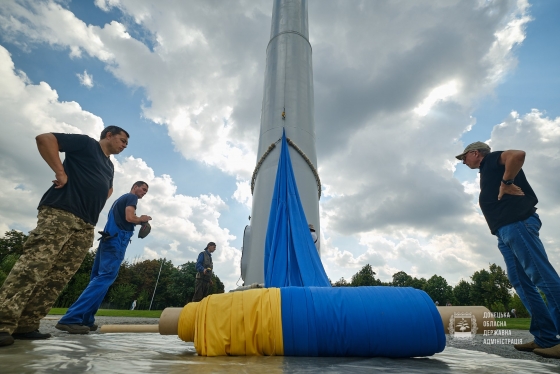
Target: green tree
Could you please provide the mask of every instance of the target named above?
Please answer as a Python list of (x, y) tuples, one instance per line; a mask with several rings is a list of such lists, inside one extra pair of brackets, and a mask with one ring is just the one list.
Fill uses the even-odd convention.
[(333, 287), (346, 287), (350, 286), (350, 285), (343, 276), (340, 280), (336, 281), (333, 285)]
[(392, 285), (396, 287), (411, 287), (413, 283), (413, 278), (405, 272), (401, 271), (394, 274), (393, 273), (392, 280)]
[(108, 293), (108, 299), (113, 307), (120, 309), (128, 309), (134, 299), (134, 295), (136, 292), (136, 287), (131, 284), (120, 284), (111, 289)]
[(510, 303), (511, 308), (516, 310), (516, 314), (518, 318), (530, 318), (530, 315), (528, 311), (517, 294), (514, 294)]
[(4, 237), (0, 238), (0, 264), (7, 256), (14, 255), (18, 258), (23, 252), (23, 245), (29, 236), (22, 232), (15, 230), (11, 230), (4, 233)]
[(13, 267), (19, 258), (19, 255), (15, 254), (10, 254), (12, 255), (5, 256), (1, 262), (0, 263), (0, 286), (2, 285)]
[(493, 311), (505, 311), (509, 310), (509, 306), (511, 299), (510, 291), (512, 287), (508, 279), (506, 274), (501, 267), (495, 264), (491, 264), (488, 271), (484, 269), (475, 272), (471, 277), (472, 283), (470, 295), (473, 305), (482, 305)]
[(453, 288), (453, 292), (454, 298), (457, 304), (465, 306), (472, 305), (471, 296), (471, 284), (467, 281), (461, 279), (457, 285)]
[(379, 285), (380, 282), (375, 278), (376, 273), (375, 273), (370, 265), (366, 264), (360, 271), (353, 276), (350, 282), (351, 286), (374, 286)]
[(453, 296), (453, 289), (442, 276), (433, 275), (430, 279), (427, 280), (424, 286), (424, 291), (431, 297), (434, 302), (438, 300), (441, 304), (448, 301), (454, 301)]

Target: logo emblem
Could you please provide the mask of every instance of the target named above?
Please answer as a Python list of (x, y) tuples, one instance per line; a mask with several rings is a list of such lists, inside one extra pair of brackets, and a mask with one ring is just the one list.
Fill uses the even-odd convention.
[(477, 330), (476, 317), (470, 312), (454, 312), (449, 321), (448, 330), (449, 334), (452, 339), (465, 340), (471, 340), (476, 336)]

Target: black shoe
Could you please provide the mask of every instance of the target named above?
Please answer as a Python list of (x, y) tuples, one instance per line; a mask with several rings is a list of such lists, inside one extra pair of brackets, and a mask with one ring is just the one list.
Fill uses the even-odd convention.
[(6, 346), (11, 345), (14, 343), (14, 339), (9, 333), (5, 332), (0, 332), (0, 346)]
[(38, 329), (34, 331), (25, 333), (13, 333), (12, 335), (13, 339), (30, 340), (42, 340), (47, 339), (51, 337), (51, 334), (45, 333), (40, 333)]
[(93, 331), (97, 331), (98, 327), (98, 325), (94, 323), (94, 325), (93, 323), (90, 327), (89, 325), (89, 330), (93, 332)]
[(64, 324), (56, 323), (58, 324), (54, 327), (57, 329), (62, 331), (66, 331), (71, 334), (88, 334), (90, 330), (90, 327), (82, 325), (76, 324)]

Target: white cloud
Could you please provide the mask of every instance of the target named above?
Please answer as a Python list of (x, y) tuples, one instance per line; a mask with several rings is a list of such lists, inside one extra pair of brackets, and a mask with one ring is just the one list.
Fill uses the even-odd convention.
[[(459, 139), (477, 124), (472, 114), (478, 102), (492, 92), (516, 65), (515, 47), (524, 41), (527, 24), (531, 21), (527, 1), (451, 2), (447, 1), (351, 3), (336, 0), (309, 2), (310, 41), (313, 47), (316, 128), (319, 171), (325, 189), (321, 203), (321, 248), (325, 265), (332, 280), (349, 276), (366, 263), (374, 264), (385, 281), (397, 268), (425, 278), (437, 273), (453, 282), (501, 258), (476, 204), (478, 177), (460, 182), (454, 177), (455, 168), (465, 168), (452, 158), (464, 148)], [(101, 27), (86, 24), (60, 4), (46, 1), (21, 5), (17, 2), (0, 3), (0, 25), (4, 38), (30, 51), (36, 43), (47, 43), (57, 48), (67, 48), (74, 60), (87, 55), (102, 61), (115, 78), (133, 88), (142, 88), (146, 95), (143, 116), (165, 127), (180, 154), (236, 178), (236, 190), (226, 195), (247, 206), (252, 203), (248, 181), (255, 166), (266, 50), (270, 29), (271, 2), (231, 1), (214, 3), (211, 10), (206, 3), (141, 0), (95, 0), (95, 4), (105, 12), (117, 7), (124, 16)], [(228, 246), (234, 236), (220, 225), (220, 215), (227, 207), (222, 197), (206, 193), (193, 198), (178, 193), (172, 176), (158, 175), (137, 155), (120, 161), (117, 177), (120, 184), (130, 185), (134, 178), (151, 178), (150, 192), (141, 206), (154, 215), (154, 240), (145, 246), (145, 256), (166, 254), (180, 261), (192, 259), (207, 241), (218, 238), (224, 245), (218, 256), (230, 281), (237, 272), (237, 251)], [(526, 171), (541, 201), (539, 209), (545, 224), (541, 233), (548, 244), (560, 242), (553, 228), (559, 222), (560, 190), (556, 188), (559, 120), (549, 118), (537, 109), (525, 115), (513, 114), (494, 129), (490, 142), (494, 148), (520, 148), (528, 151)], [(2, 108), (11, 108), (11, 99), (20, 104), (0, 115), (6, 124), (19, 120), (32, 137), (38, 130), (57, 128), (86, 133), (99, 118), (89, 113), (80, 119), (70, 117), (85, 113), (76, 103), (59, 103), (55, 92), (45, 83), (31, 86), (11, 64), (6, 87), (16, 86), (15, 95), (2, 96)], [(40, 188), (14, 189), (27, 183), (27, 175), (2, 164), (9, 197), (34, 202)], [(15, 162), (46, 175), (40, 160), (26, 158)], [(15, 159), (15, 146), (5, 153)], [(32, 111), (16, 115), (27, 105)], [(19, 213), (23, 220), (30, 221), (29, 214)], [(555, 264), (560, 257), (552, 248)]]
[[(85, 133), (97, 139), (104, 126), (100, 118), (84, 110), (76, 102), (59, 102), (56, 92), (43, 82), (35, 85), (22, 78), (23, 74), (15, 72), (13, 63), (8, 52), (0, 46), (0, 100), (0, 123), (12, 125), (2, 127), (3, 135), (0, 139), (0, 176), (3, 181), (0, 191), (0, 221), (5, 232), (10, 226), (31, 229), (35, 226), (36, 208), (41, 196), (51, 183), (52, 173), (37, 151), (34, 138), (39, 133), (50, 132)], [(100, 216), (97, 229), (101, 231), (106, 221), (108, 209), (117, 197), (127, 192), (135, 181), (144, 180), (150, 185), (149, 192), (138, 205), (138, 211), (153, 216), (150, 244), (138, 249), (146, 259), (164, 256), (178, 264), (195, 260), (197, 255), (210, 240), (221, 244), (215, 258), (216, 269), (226, 286), (232, 288), (238, 277), (237, 271), (240, 259), (240, 251), (228, 244), (236, 238), (219, 225), (220, 212), (228, 207), (219, 196), (212, 195), (188, 196), (176, 193), (177, 187), (169, 175), (158, 176), (143, 160), (130, 156), (120, 161), (113, 158), (115, 169), (114, 193)], [(143, 246), (136, 238), (130, 248), (137, 245)]]
[(82, 74), (77, 73), (76, 76), (79, 78), (80, 84), (90, 88), (94, 86), (93, 80), (93, 76), (87, 73), (87, 70), (84, 70), (84, 73)]

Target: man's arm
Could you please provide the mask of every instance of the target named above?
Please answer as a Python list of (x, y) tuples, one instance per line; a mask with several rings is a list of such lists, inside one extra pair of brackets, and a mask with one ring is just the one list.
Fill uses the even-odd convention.
[(204, 256), (203, 252), (201, 252), (198, 257), (197, 260), (195, 268), (196, 268), (197, 272), (201, 272), (205, 274), (206, 274), (206, 270), (203, 266)]
[(55, 173), (55, 180), (51, 181), (55, 184), (55, 189), (60, 189), (67, 183), (68, 179), (62, 163), (60, 159), (59, 153), (61, 150), (56, 137), (51, 133), (47, 133), (36, 136), (37, 147), (41, 156)]
[[(503, 152), (500, 156), (499, 163), (505, 166), (505, 171), (502, 180), (511, 180), (515, 178), (521, 169), (524, 163), (526, 152), (519, 150), (508, 150)], [(524, 194), (520, 187), (516, 186), (515, 184), (507, 185), (502, 182), (499, 191), (498, 200), (500, 200), (504, 194), (508, 194), (512, 195), (523, 196)]]
[(136, 225), (141, 224), (150, 220), (153, 218), (147, 215), (143, 215), (139, 217), (136, 216), (136, 208), (133, 206), (127, 206), (125, 210), (125, 218), (127, 222), (132, 223)]

